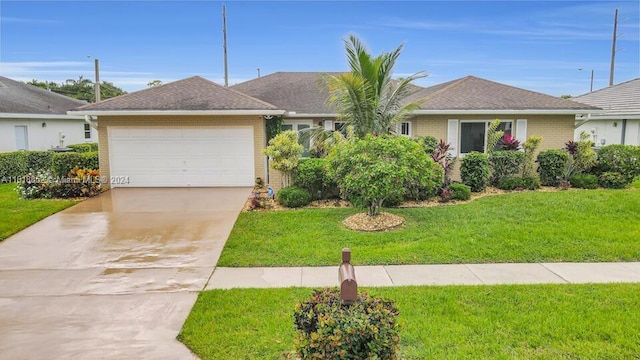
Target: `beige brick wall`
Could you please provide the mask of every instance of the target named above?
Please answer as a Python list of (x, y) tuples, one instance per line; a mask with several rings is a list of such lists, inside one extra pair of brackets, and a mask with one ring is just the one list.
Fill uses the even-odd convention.
[[(265, 141), (265, 130), (263, 116), (255, 116), (250, 116), (123, 116), (119, 117), (99, 116), (98, 121), (99, 151), (101, 175), (110, 178), (109, 167), (109, 156), (108, 127), (112, 126), (125, 127), (152, 127), (156, 126), (161, 127), (225, 127), (252, 126), (254, 135), (254, 166), (255, 176), (264, 178), (265, 170), (265, 158), (262, 152)], [(109, 184), (106, 184), (105, 189), (109, 189)]]
[[(412, 119), (414, 136), (431, 136), (447, 141), (447, 128), (449, 119), (466, 120), (488, 120), (501, 119), (514, 121), (514, 136), (516, 130), (515, 128), (517, 119), (527, 119), (527, 137), (533, 135), (542, 136), (543, 140), (539, 147), (539, 151), (550, 149), (558, 149), (563, 147), (565, 142), (573, 138), (575, 118), (575, 115), (526, 115), (521, 114), (517, 115), (424, 115), (418, 116)], [(460, 177), (459, 169), (461, 161), (457, 161), (452, 176), (454, 180), (459, 181)]]

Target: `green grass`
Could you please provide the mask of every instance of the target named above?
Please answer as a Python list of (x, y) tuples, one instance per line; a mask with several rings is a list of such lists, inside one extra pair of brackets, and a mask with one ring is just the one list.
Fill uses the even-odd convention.
[(35, 200), (27, 200), (21, 199), (15, 189), (16, 184), (0, 184), (0, 220), (0, 242), (11, 235), (59, 211), (69, 207), (77, 203), (79, 201), (65, 200), (47, 200), (43, 199)]
[(356, 213), (356, 209), (306, 209), (302, 210), (242, 213), (237, 221), (218, 263), (219, 266), (306, 266), (334, 265), (340, 261), (340, 251), (344, 246), (352, 249), (353, 264), (376, 264), (486, 263), (491, 262), (540, 262), (637, 261), (640, 257), (640, 190), (582, 190), (557, 192), (525, 192), (485, 197), (466, 204), (439, 207), (385, 210), (406, 218), (406, 225), (400, 229), (378, 233), (357, 232), (346, 229), (341, 222), (350, 215)]
[[(583, 359), (636, 359), (640, 351), (640, 284), (590, 284), (586, 285), (517, 285), (454, 287), (406, 287), (369, 289), (371, 294), (395, 300), (400, 313), (401, 355), (407, 359), (514, 359), (539, 359), (560, 358)], [(201, 293), (178, 338), (203, 359), (282, 359), (284, 354), (292, 351), (294, 330), (292, 313), (295, 303), (308, 297), (312, 289), (291, 288), (287, 289), (244, 289), (208, 291)]]

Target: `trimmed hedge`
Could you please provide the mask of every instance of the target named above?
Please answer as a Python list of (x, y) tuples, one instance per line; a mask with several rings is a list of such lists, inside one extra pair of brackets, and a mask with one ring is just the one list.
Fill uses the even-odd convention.
[(489, 161), (491, 172), (491, 183), (495, 185), (503, 179), (518, 176), (520, 173), (525, 160), (525, 153), (520, 151), (500, 150), (502, 151), (493, 151), (489, 157)]
[(17, 152), (0, 153), (0, 182), (5, 183), (14, 182), (20, 177), (24, 176), (28, 172), (27, 163), (27, 151), (15, 151)]
[(462, 180), (464, 184), (470, 187), (473, 192), (481, 192), (486, 188), (489, 178), (489, 161), (487, 157), (484, 153), (476, 152), (469, 152), (462, 160), (460, 171)]
[(514, 190), (518, 189), (535, 190), (540, 187), (540, 181), (535, 177), (527, 177), (523, 178), (519, 177), (511, 177), (502, 179), (496, 184), (496, 187), (503, 190)]
[(80, 168), (95, 169), (99, 169), (99, 158), (97, 152), (80, 153), (72, 152), (67, 152), (63, 153), (57, 153), (53, 156), (52, 163), (52, 170), (55, 176), (66, 176), (70, 171), (76, 167)]
[(551, 149), (538, 153), (537, 160), (539, 164), (539, 172), (541, 184), (547, 186), (558, 186), (563, 177), (563, 176), (569, 156), (564, 150)]
[(451, 199), (458, 200), (469, 200), (471, 197), (471, 188), (468, 186), (464, 184), (460, 183), (452, 183), (449, 187), (449, 188), (451, 195)]
[(294, 312), (294, 322), (296, 329), (294, 344), (298, 359), (375, 359), (386, 360), (398, 358), (400, 338), (398, 330), (397, 317), (399, 313), (392, 301), (371, 296), (366, 293), (359, 293), (355, 302), (350, 305), (342, 305), (338, 289), (325, 288), (321, 290), (315, 290), (308, 300), (296, 304)]
[(75, 144), (67, 145), (67, 147), (72, 149), (76, 152), (83, 153), (98, 151), (98, 145), (97, 141), (92, 143), (87, 143)]
[(305, 190), (301, 188), (292, 186), (290, 187), (286, 187), (279, 190), (276, 196), (276, 200), (282, 205), (286, 207), (292, 208), (296, 208), (305, 206), (311, 203), (312, 199), (311, 195)]
[(632, 182), (635, 177), (640, 175), (640, 147), (636, 146), (613, 144), (601, 148), (598, 153), (598, 162), (597, 169), (598, 173), (611, 172), (617, 172), (623, 175), (629, 183)]
[(591, 174), (577, 174), (571, 177), (570, 182), (571, 186), (576, 188), (589, 189), (596, 189), (598, 186), (598, 176)]
[(315, 198), (321, 199), (338, 196), (339, 192), (336, 182), (329, 177), (327, 169), (329, 165), (329, 161), (324, 158), (309, 158), (300, 160), (297, 167), (294, 171), (293, 176), (293, 182), (295, 186), (305, 189)]
[(27, 171), (32, 172), (42, 171), (50, 169), (52, 165), (52, 161), (54, 153), (50, 151), (26, 151), (26, 163)]

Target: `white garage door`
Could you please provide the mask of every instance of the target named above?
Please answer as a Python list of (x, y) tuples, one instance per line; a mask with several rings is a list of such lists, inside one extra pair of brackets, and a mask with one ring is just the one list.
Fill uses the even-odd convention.
[(204, 128), (140, 128), (108, 127), (109, 141), (110, 171), (112, 187), (180, 187), (197, 186), (201, 187), (214, 186), (252, 186), (254, 182), (254, 151), (252, 127), (221, 128), (208, 127)]

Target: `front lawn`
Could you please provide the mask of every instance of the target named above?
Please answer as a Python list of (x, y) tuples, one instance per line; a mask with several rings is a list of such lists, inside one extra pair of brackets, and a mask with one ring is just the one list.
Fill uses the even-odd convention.
[[(401, 354), (405, 359), (480, 358), (503, 359), (523, 358), (630, 359), (640, 354), (640, 310), (640, 284), (590, 284), (586, 285), (518, 285), (455, 287), (405, 287), (368, 289), (371, 294), (395, 300), (400, 313)], [(250, 289), (216, 290), (201, 293), (178, 338), (203, 359), (281, 359), (293, 349), (293, 309), (296, 302), (308, 298), (312, 289), (290, 288), (286, 289)]]
[(21, 199), (15, 189), (16, 185), (12, 183), (7, 184), (0, 184), (0, 220), (0, 242), (11, 235), (57, 212), (76, 204), (79, 201), (71, 200), (56, 200), (58, 199), (46, 200), (42, 199), (36, 200), (27, 200)]
[(404, 217), (407, 221), (403, 228), (379, 233), (365, 233), (348, 230), (340, 222), (358, 211), (354, 209), (311, 209), (284, 211), (250, 212), (241, 214), (222, 253), (218, 266), (306, 266), (334, 265), (340, 262), (340, 252), (343, 247), (351, 247), (353, 263), (357, 265), (516, 262), (577, 262), (638, 261), (640, 257), (640, 190), (604, 190), (600, 189), (553, 192), (525, 192), (485, 197), (466, 204), (438, 207), (384, 210)]

